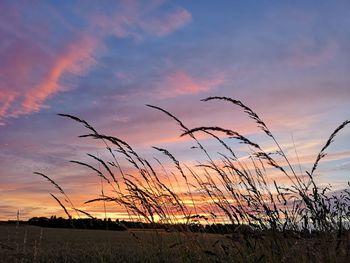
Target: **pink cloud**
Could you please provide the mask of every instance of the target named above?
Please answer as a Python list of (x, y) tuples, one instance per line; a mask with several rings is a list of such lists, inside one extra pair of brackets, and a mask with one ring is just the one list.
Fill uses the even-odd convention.
[[(0, 37), (4, 40), (0, 48), (0, 54), (3, 58), (0, 62), (0, 125), (4, 123), (4, 119), (11, 117), (16, 117), (36, 112), (45, 107), (45, 102), (58, 92), (69, 89), (61, 82), (66, 74), (81, 75), (94, 64), (93, 54), (97, 47), (102, 47), (104, 36), (114, 35), (120, 38), (131, 37), (140, 40), (144, 35), (163, 36), (172, 32), (183, 26), (191, 20), (191, 14), (183, 8), (174, 9), (165, 13), (159, 9), (164, 2), (156, 0), (145, 6), (141, 1), (134, 1), (121, 1), (116, 9), (107, 14), (97, 14), (94, 9), (86, 19), (91, 22), (84, 35), (73, 32), (77, 37), (73, 40), (64, 41), (59, 48), (43, 45), (44, 41), (51, 37), (47, 25), (38, 23), (28, 25), (22, 21), (20, 15), (17, 11), (18, 7), (9, 8), (6, 13), (8, 18), (1, 20)], [(195, 93), (208, 87), (199, 84), (182, 74), (178, 74), (170, 78), (178, 78), (187, 85), (183, 88), (177, 87), (176, 92), (180, 94), (185, 93)], [(60, 14), (52, 13), (52, 17), (56, 17), (61, 24)], [(120, 74), (116, 77), (127, 78)], [(84, 15), (77, 10), (78, 15)]]
[(77, 75), (83, 74), (90, 66), (94, 64), (94, 61), (91, 55), (94, 49), (96, 42), (89, 38), (83, 37), (71, 43), (57, 58), (53, 63), (48, 73), (47, 74), (38, 85), (32, 88), (26, 93), (22, 105), (25, 113), (39, 110), (42, 107), (45, 100), (57, 92), (63, 89), (59, 82), (61, 77), (66, 73)]
[(3, 120), (8, 117), (14, 117), (38, 111), (43, 107), (46, 100), (57, 92), (64, 90), (63, 86), (60, 83), (62, 76), (67, 73), (75, 75), (79, 75), (85, 72), (94, 62), (91, 56), (96, 44), (92, 39), (85, 37), (80, 37), (69, 43), (65, 48), (56, 55), (46, 52), (39, 47), (29, 42), (28, 47), (24, 47), (19, 43), (21, 39), (15, 40), (13, 44), (4, 52), (5, 56), (0, 65), (0, 74), (6, 81), (0, 81), (0, 123), (3, 124)]
[(158, 86), (158, 90), (161, 97), (173, 97), (181, 95), (201, 93), (202, 92), (208, 91), (216, 87), (221, 84), (224, 80), (222, 76), (218, 76), (209, 78), (202, 79), (200, 80), (193, 77), (184, 71), (182, 70), (178, 70), (167, 75), (164, 79)]
[(6, 116), (7, 112), (11, 105), (14, 101), (16, 97), (16, 94), (12, 92), (4, 91), (3, 90), (1, 94), (0, 92), (0, 125), (4, 125), (4, 122), (1, 121), (3, 116)]

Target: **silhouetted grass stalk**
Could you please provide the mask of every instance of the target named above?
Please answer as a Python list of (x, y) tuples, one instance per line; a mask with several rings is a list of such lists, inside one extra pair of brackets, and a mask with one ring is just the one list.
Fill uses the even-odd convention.
[[(78, 136), (102, 141), (111, 157), (110, 161), (88, 154), (92, 158), (99, 163), (97, 168), (90, 164), (78, 161), (71, 161), (94, 172), (110, 189), (108, 192), (105, 186), (100, 197), (85, 201), (86, 204), (97, 202), (111, 202), (125, 209), (131, 217), (144, 222), (153, 223), (175, 224), (181, 222), (186, 226), (200, 222), (227, 222), (235, 227), (246, 224), (256, 229), (297, 230), (341, 231), (345, 228), (349, 228), (350, 216), (350, 190), (341, 191), (338, 195), (331, 195), (331, 189), (319, 186), (315, 183), (314, 175), (319, 163), (326, 155), (326, 151), (338, 133), (348, 125), (350, 121), (345, 121), (335, 129), (318, 155), (310, 171), (298, 175), (283, 149), (263, 120), (249, 107), (240, 101), (225, 97), (209, 97), (202, 101), (220, 101), (229, 102), (241, 108), (273, 142), (278, 150), (274, 152), (267, 152), (257, 143), (233, 130), (216, 126), (189, 128), (175, 116), (164, 109), (151, 105), (146, 105), (159, 111), (176, 121), (182, 131), (181, 136), (189, 136), (208, 160), (204, 163), (199, 163), (193, 167), (183, 165), (166, 149), (155, 147), (153, 148), (168, 157), (174, 166), (168, 171), (157, 158), (157, 169), (147, 160), (141, 156), (125, 141), (119, 138), (99, 133), (88, 122), (72, 115), (60, 114), (84, 125), (90, 133)], [(218, 154), (219, 158), (215, 158), (196, 137), (196, 133), (203, 133), (216, 141), (222, 150)], [(248, 158), (239, 158), (232, 147), (225, 141), (234, 139), (247, 147)], [(36, 173), (50, 181), (68, 201), (69, 205), (75, 210), (92, 217), (89, 213), (74, 208), (73, 204), (59, 185), (42, 173)], [(273, 180), (269, 174), (272, 170), (288, 178), (289, 185), (285, 186)], [(119, 162), (120, 158), (126, 160), (133, 169), (132, 173), (126, 172)], [(69, 212), (58, 198), (52, 195), (69, 217)], [(185, 193), (179, 193), (175, 188), (184, 187)]]

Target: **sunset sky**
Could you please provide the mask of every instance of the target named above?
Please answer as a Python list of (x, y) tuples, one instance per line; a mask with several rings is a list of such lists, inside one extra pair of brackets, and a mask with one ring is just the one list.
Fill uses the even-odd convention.
[[(37, 215), (62, 214), (61, 209), (48, 193), (57, 191), (46, 181), (32, 173), (38, 171), (48, 175), (61, 185), (79, 206), (89, 198), (100, 195), (99, 179), (85, 169), (69, 162), (69, 160), (88, 160), (86, 152), (103, 156), (105, 150), (94, 141), (76, 137), (87, 132), (81, 125), (56, 115), (60, 112), (75, 115), (88, 121), (100, 131), (126, 140), (147, 159), (162, 157), (152, 146), (166, 148), (181, 161), (191, 163), (203, 159), (203, 153), (190, 149), (193, 144), (189, 138), (179, 138), (181, 131), (175, 122), (160, 112), (145, 106), (149, 104), (163, 107), (178, 117), (190, 128), (198, 126), (220, 126), (238, 131), (268, 147), (273, 147), (271, 142), (239, 108), (224, 102), (200, 102), (208, 96), (225, 96), (241, 100), (255, 110), (267, 124), (292, 160), (299, 154), (302, 171), (310, 170), (317, 154), (335, 128), (350, 117), (350, 2), (346, 0), (254, 1), (172, 1), (168, 0), (82, 1), (5, 1), (0, 2), (0, 219), (15, 219), (18, 209), (22, 220)], [(321, 162), (316, 174), (320, 183), (333, 185), (334, 190), (343, 188), (350, 179), (350, 128), (346, 127), (336, 138), (329, 150), (329, 155)], [(203, 142), (215, 153), (216, 146), (203, 137)]]

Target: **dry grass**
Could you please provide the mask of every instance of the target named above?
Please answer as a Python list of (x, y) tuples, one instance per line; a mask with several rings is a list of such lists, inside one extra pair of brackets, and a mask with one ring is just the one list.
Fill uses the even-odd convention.
[[(216, 126), (189, 128), (170, 112), (156, 106), (146, 105), (165, 114), (177, 122), (183, 132), (181, 136), (189, 136), (194, 142), (198, 150), (208, 159), (192, 168), (182, 164), (168, 150), (155, 147), (153, 148), (163, 154), (174, 164), (174, 169), (167, 172), (161, 162), (157, 160), (156, 167), (148, 160), (139, 155), (127, 142), (117, 137), (101, 134), (86, 121), (74, 116), (63, 114), (59, 115), (81, 123), (87, 128), (89, 133), (78, 137), (100, 140), (104, 143), (111, 159), (104, 160), (91, 154), (88, 154), (99, 167), (79, 161), (71, 161), (90, 169), (109, 186), (109, 191), (105, 190), (101, 196), (85, 203), (100, 202), (111, 202), (124, 209), (137, 220), (152, 223), (176, 223), (180, 220), (189, 224), (193, 223), (193, 219), (202, 219), (208, 222), (217, 222), (217, 218), (235, 225), (247, 224), (257, 229), (266, 229), (302, 231), (316, 230), (323, 231), (341, 231), (349, 226), (350, 211), (349, 210), (350, 193), (347, 189), (333, 196), (330, 188), (317, 185), (313, 176), (319, 163), (326, 155), (326, 151), (337, 135), (350, 121), (346, 121), (334, 130), (316, 158), (312, 168), (303, 174), (298, 174), (280, 145), (264, 121), (249, 107), (240, 101), (224, 97), (209, 97), (202, 101), (212, 101), (227, 102), (242, 109), (271, 140), (276, 150), (268, 153), (256, 142), (233, 130)], [(197, 133), (204, 133), (218, 143), (219, 154), (208, 152), (197, 137)], [(229, 144), (232, 139), (247, 146), (248, 159), (241, 159)], [(37, 173), (50, 181), (66, 199), (72, 211), (76, 209), (61, 187), (44, 174)], [(287, 184), (281, 185), (269, 176), (270, 172), (278, 173), (288, 179)], [(135, 171), (126, 173), (120, 163), (120, 159), (126, 160)], [(212, 205), (199, 206), (195, 199), (195, 194)], [(179, 194), (170, 182), (176, 182), (177, 187), (181, 186), (186, 193)], [(57, 199), (60, 205), (65, 206)]]
[[(350, 218), (350, 191), (345, 189), (335, 195), (330, 187), (322, 187), (315, 182), (314, 175), (319, 163), (326, 155), (326, 151), (340, 131), (350, 124), (350, 121), (345, 121), (335, 129), (321, 150), (316, 156), (314, 164), (304, 173), (297, 173), (295, 168), (267, 125), (252, 109), (240, 101), (224, 97), (210, 97), (202, 100), (206, 102), (214, 101), (228, 103), (243, 110), (270, 140), (276, 151), (268, 152), (258, 143), (234, 130), (217, 126), (189, 128), (175, 116), (169, 112), (156, 106), (148, 106), (165, 114), (174, 120), (181, 128), (183, 136), (189, 136), (195, 144), (194, 148), (206, 157), (206, 161), (192, 167), (180, 163), (174, 155), (165, 149), (154, 148), (169, 159), (173, 165), (172, 169), (167, 170), (159, 160), (147, 160), (134, 150), (132, 146), (120, 138), (100, 133), (86, 121), (74, 116), (63, 114), (59, 115), (73, 120), (85, 126), (87, 133), (79, 137), (103, 141), (110, 158), (106, 160), (90, 154), (92, 164), (79, 161), (71, 161), (93, 171), (106, 185), (99, 197), (85, 203), (104, 202), (113, 203), (129, 213), (130, 219), (150, 223), (176, 224), (181, 220), (183, 233), (187, 233), (192, 224), (226, 222), (238, 229), (242, 226), (248, 226), (257, 237), (248, 237), (244, 234), (239, 243), (232, 240), (227, 244), (223, 236), (216, 244), (221, 250), (220, 254), (207, 248), (203, 258), (202, 252), (195, 253), (197, 258), (210, 260), (212, 256), (219, 261), (234, 260), (241, 262), (249, 262), (264, 261), (269, 262), (292, 261), (296, 252), (302, 261), (341, 258), (345, 255), (342, 250), (348, 246), (348, 238), (343, 239), (348, 233)], [(79, 213), (62, 188), (46, 175), (37, 173), (51, 182), (62, 196), (63, 201), (53, 196), (64, 209), (69, 218), (73, 212)], [(204, 133), (218, 144), (219, 153), (209, 152), (198, 138), (197, 133)], [(242, 159), (231, 145), (232, 140), (237, 141), (246, 146), (246, 153), (250, 158)], [(191, 233), (191, 251), (203, 251), (202, 243), (193, 238)], [(282, 185), (269, 176), (271, 172), (287, 178), (288, 182)], [(133, 167), (133, 172), (126, 173), (121, 160), (127, 161), (129, 168)], [(177, 193), (175, 187), (182, 187), (184, 194)], [(315, 230), (319, 236), (305, 237)], [(205, 200), (205, 205), (199, 204), (198, 200)], [(283, 238), (293, 232), (294, 237)], [(188, 252), (181, 250), (180, 254), (188, 255)], [(94, 217), (84, 210), (83, 214)], [(163, 255), (174, 252), (168, 251)], [(313, 249), (317, 245), (320, 249)], [(106, 246), (111, 246), (107, 241)]]
[[(17, 228), (14, 226), (0, 226), (0, 243), (8, 246), (0, 249), (2, 258), (1, 262), (206, 262), (205, 250), (211, 250), (211, 244), (215, 242), (221, 236), (213, 234), (185, 234), (180, 232), (174, 233), (169, 233), (162, 230), (135, 230), (126, 232), (97, 230), (83, 230), (61, 229), (43, 228), (31, 226), (24, 226)], [(200, 241), (200, 246), (194, 243)], [(199, 251), (199, 247), (203, 250)]]
[(122, 232), (98, 230), (80, 230), (44, 228), (29, 226), (0, 226), (0, 244), (8, 244), (0, 247), (1, 262), (143, 262), (347, 262), (350, 255), (350, 235), (343, 236), (341, 245), (337, 247), (338, 241), (335, 235), (321, 235), (310, 238), (287, 237), (273, 232), (264, 232), (257, 236), (244, 234), (223, 235), (215, 234), (175, 232), (169, 233), (162, 230), (135, 230), (127, 232)]

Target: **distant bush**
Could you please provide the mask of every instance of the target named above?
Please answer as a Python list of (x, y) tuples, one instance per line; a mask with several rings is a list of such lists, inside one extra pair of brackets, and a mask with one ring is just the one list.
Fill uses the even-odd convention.
[(61, 217), (56, 217), (54, 216), (49, 218), (43, 217), (34, 217), (28, 220), (27, 224), (37, 226), (55, 228), (66, 228), (87, 229), (112, 230), (121, 231), (125, 231), (126, 227), (121, 224), (117, 221), (113, 221), (110, 219), (106, 220), (86, 218), (82, 219), (81, 218), (69, 219), (65, 219)]

